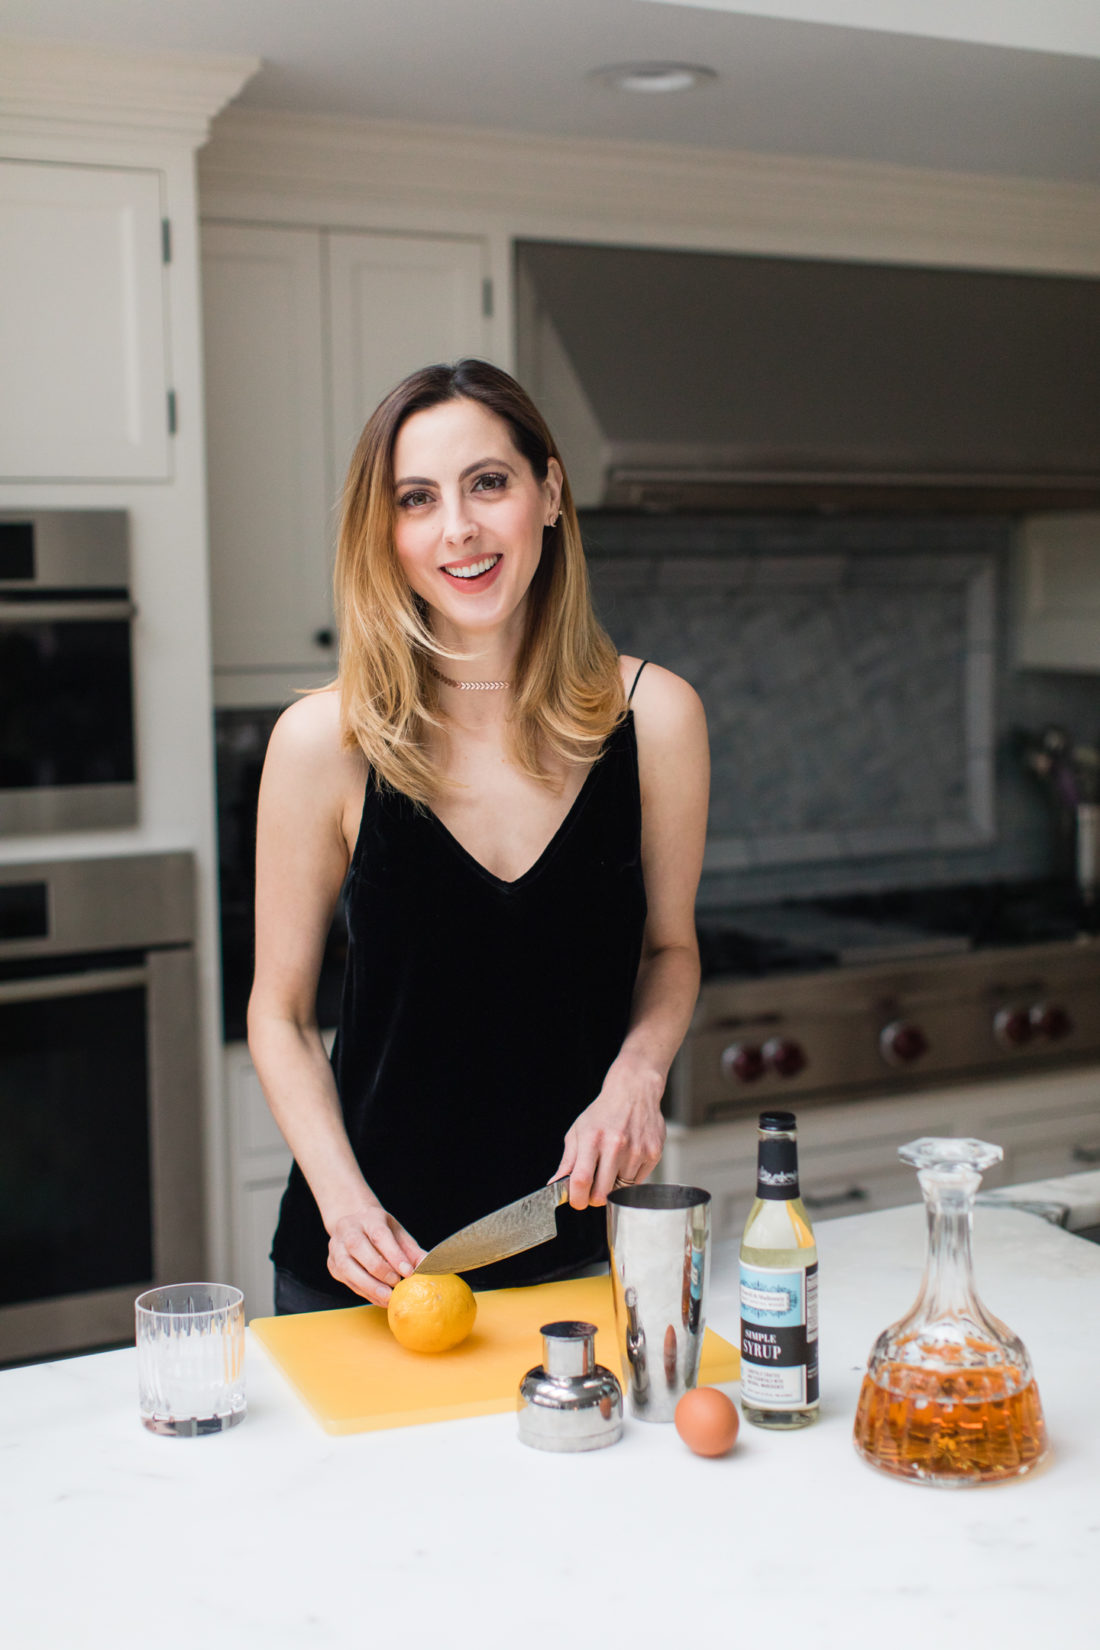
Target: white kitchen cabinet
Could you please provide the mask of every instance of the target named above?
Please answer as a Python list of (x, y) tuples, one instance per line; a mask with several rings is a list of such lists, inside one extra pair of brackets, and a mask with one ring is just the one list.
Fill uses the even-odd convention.
[(154, 170), (0, 161), (0, 358), (3, 362), (3, 393), (0, 397), (0, 475), (5, 479), (33, 481), (148, 480), (167, 478), (170, 472), (169, 402), (160, 172)]
[(269, 1255), (280, 1203), (292, 1160), (266, 1102), (245, 1043), (228, 1044), (224, 1058), (224, 1084), (229, 1126), (231, 1218), (231, 1274), (226, 1280), (244, 1291), (246, 1319), (269, 1315), (273, 1312), (273, 1273)]
[(1043, 1106), (1036, 1106), (1031, 1085), (1020, 1083), (998, 1105), (987, 1099), (974, 1108), (974, 1133), (1003, 1145), (1006, 1158), (995, 1183), (1013, 1185), (1096, 1169), (1100, 1164), (1100, 1073), (1050, 1097)]
[[(803, 1108), (798, 1114), (801, 1191), (812, 1219), (819, 1220), (875, 1210), (914, 1201), (918, 1193), (914, 1173), (897, 1159), (898, 1147), (921, 1134), (957, 1134), (955, 1110), (938, 1095)], [(757, 1113), (696, 1129), (671, 1126), (658, 1176), (666, 1182), (698, 1185), (712, 1192), (712, 1230), (715, 1240), (736, 1236), (742, 1229), (754, 1197), (757, 1153)]]
[(339, 498), (349, 462), (365, 421), (387, 391), (420, 366), (471, 356), (485, 356), (489, 344), (484, 299), (488, 269), (486, 245), (480, 240), (333, 232), (327, 236), (333, 429), (331, 494)]
[(1041, 669), (1100, 671), (1100, 513), (1066, 512), (1028, 518), (1019, 529), (1016, 556), (1017, 600), (1017, 664)]
[(229, 673), (239, 680), (229, 702), (266, 703), (289, 698), (295, 686), (317, 685), (332, 673), (335, 657), (329, 569), (331, 526), (326, 471), (321, 238), (316, 231), (215, 224), (202, 229), (202, 262), (213, 642), (216, 682)]
[[(231, 1206), (231, 1275), (226, 1280), (244, 1291), (246, 1319), (273, 1313), (273, 1270), (269, 1256), (282, 1196), (293, 1159), (267, 1104), (246, 1043), (238, 1042), (227, 1045), (224, 1052), (224, 1085), (229, 1127), (229, 1179)], [(327, 1051), (331, 1051), (334, 1031), (321, 1033)]]
[[(1095, 1168), (1100, 1159), (1100, 1069), (1083, 1068), (1073, 1071), (1025, 1076), (869, 1100), (804, 1107), (798, 1112), (801, 1188), (812, 1218), (820, 1220), (920, 1201), (916, 1172), (898, 1160), (898, 1147), (922, 1135), (976, 1136), (1003, 1146), (1005, 1160), (982, 1178), (986, 1189)], [(742, 1118), (695, 1128), (671, 1126), (658, 1177), (667, 1182), (699, 1185), (713, 1192), (712, 1223), (715, 1238), (735, 1237), (742, 1229), (755, 1189), (757, 1117), (754, 1111)]]
[(296, 690), (330, 678), (336, 661), (330, 580), (340, 497), (350, 456), (367, 416), (391, 386), (421, 364), (486, 352), (488, 337), (483, 303), (488, 254), (483, 240), (212, 223), (203, 229), (203, 281), (216, 701), (225, 706), (287, 702)]

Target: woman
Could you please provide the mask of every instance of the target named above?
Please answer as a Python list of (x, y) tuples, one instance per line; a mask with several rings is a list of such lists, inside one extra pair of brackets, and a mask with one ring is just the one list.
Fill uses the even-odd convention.
[[(606, 1255), (603, 1203), (615, 1184), (643, 1181), (659, 1160), (665, 1134), (659, 1099), (699, 989), (693, 910), (705, 832), (708, 762), (703, 708), (689, 685), (653, 664), (618, 656), (592, 614), (577, 518), (551, 434), (523, 390), (503, 372), (479, 360), (418, 371), (386, 397), (367, 424), (349, 469), (335, 575), (342, 636), (338, 682), (288, 708), (273, 731), (261, 785), (258, 825), (255, 981), (249, 1006), (249, 1045), (269, 1103), (295, 1158), (274, 1242), (277, 1311), (388, 1300), (392, 1286), (449, 1232), (563, 1174), (571, 1178), (555, 1241), (471, 1275), (479, 1288), (573, 1274)], [(316, 985), (326, 933), (343, 887), (350, 945), (337, 1042), (330, 1065), (315, 1022)]]

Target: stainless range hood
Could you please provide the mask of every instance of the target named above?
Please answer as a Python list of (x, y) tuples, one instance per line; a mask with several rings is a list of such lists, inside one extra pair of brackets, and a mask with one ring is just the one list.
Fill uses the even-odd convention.
[(1097, 507), (1100, 488), (1100, 280), (524, 241), (517, 246), (518, 370), (555, 430), (582, 506), (700, 512), (813, 509), (993, 511)]

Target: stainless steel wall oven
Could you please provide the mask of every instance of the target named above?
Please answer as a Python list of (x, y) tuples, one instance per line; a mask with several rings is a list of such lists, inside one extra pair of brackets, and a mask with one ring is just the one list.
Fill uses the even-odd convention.
[(84, 510), (0, 514), (0, 831), (8, 834), (93, 828), (131, 823), (137, 818), (131, 630), (134, 611), (130, 596), (127, 518), (121, 511)]
[(0, 1363), (126, 1340), (133, 1334), (133, 1297), (152, 1283), (200, 1274), (204, 1261), (200, 1133), (201, 1115), (193, 938), (194, 913), (192, 860), (181, 853), (94, 860), (29, 863), (0, 867)]

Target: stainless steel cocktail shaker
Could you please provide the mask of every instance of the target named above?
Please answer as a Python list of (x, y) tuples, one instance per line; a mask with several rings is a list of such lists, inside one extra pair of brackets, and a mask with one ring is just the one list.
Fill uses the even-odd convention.
[(649, 1184), (615, 1190), (608, 1199), (608, 1225), (618, 1342), (631, 1413), (640, 1420), (671, 1421), (682, 1393), (696, 1385), (704, 1331), (709, 1259), (710, 1192), (692, 1187)]

